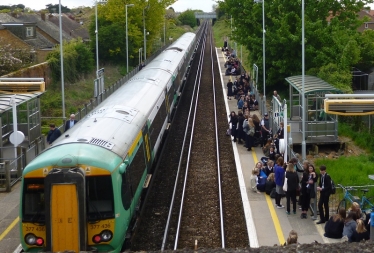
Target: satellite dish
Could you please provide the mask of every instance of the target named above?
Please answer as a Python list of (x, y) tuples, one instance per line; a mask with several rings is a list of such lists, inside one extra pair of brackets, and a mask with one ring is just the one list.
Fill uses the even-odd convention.
[(9, 138), (10, 142), (16, 146), (17, 146), (23, 142), (25, 138), (25, 137), (23, 133), (24, 132), (18, 131), (17, 132), (13, 132), (10, 136)]

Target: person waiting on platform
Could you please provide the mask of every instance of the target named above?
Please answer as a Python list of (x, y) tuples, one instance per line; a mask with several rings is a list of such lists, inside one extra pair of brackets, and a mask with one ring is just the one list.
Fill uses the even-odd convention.
[(309, 208), (311, 198), (315, 198), (316, 196), (315, 188), (315, 184), (317, 181), (317, 175), (316, 175), (314, 166), (312, 164), (308, 164), (308, 168), (304, 170), (304, 172), (301, 181), (301, 195), (302, 197), (300, 203), (301, 201), (302, 210), (301, 219), (306, 219), (307, 217), (307, 212)]
[(48, 132), (47, 139), (48, 144), (50, 144), (51, 145), (57, 138), (61, 136), (61, 131), (57, 128), (56, 128), (54, 123), (52, 123), (48, 126), (50, 126), (50, 131)]
[(274, 169), (275, 176), (276, 190), (276, 194), (275, 203), (277, 208), (284, 208), (284, 207), (281, 203), (281, 199), (285, 193), (283, 190), (283, 184), (285, 175), (285, 171), (283, 167), (284, 166), (284, 162), (283, 157), (279, 157), (277, 160), (277, 162)]
[(296, 197), (297, 189), (299, 185), (299, 177), (294, 168), (294, 165), (291, 163), (289, 163), (286, 170), (285, 178), (287, 178), (287, 182), (286, 201), (287, 199), (286, 206), (286, 213), (290, 215), (290, 200), (292, 201), (293, 207), (293, 214), (296, 214)]
[(285, 245), (297, 244), (298, 243), (297, 239), (298, 241), (298, 235), (296, 231), (292, 230), (291, 230), (288, 237), (286, 242)]
[(252, 174), (250, 179), (250, 183), (252, 191), (258, 193), (260, 193), (257, 189), (258, 180), (259, 170), (257, 167), (252, 170)]
[(352, 242), (352, 236), (356, 228), (357, 222), (356, 224), (357, 217), (356, 212), (355, 212), (351, 211), (353, 212), (349, 212), (346, 219), (345, 219), (343, 231), (342, 236), (347, 238), (348, 242)]
[(265, 186), (265, 193), (268, 195), (270, 195), (273, 190), (276, 186), (275, 182), (274, 173), (270, 173), (267, 178)]
[(345, 208), (339, 208), (339, 209), (338, 213), (330, 217), (325, 226), (325, 231), (324, 236), (328, 238), (338, 239), (342, 238), (342, 235), (344, 226), (344, 222), (346, 218), (346, 212)]
[(370, 238), (370, 231), (366, 229), (364, 222), (362, 219), (358, 219), (356, 220), (357, 224), (356, 229), (353, 233), (351, 240), (353, 242), (359, 242), (367, 240), (371, 239)]
[(73, 127), (73, 126), (79, 121), (75, 120), (75, 114), (71, 114), (70, 117), (70, 118), (67, 122), (66, 120), (64, 131), (65, 132), (69, 129)]
[(275, 89), (273, 92), (273, 96), (278, 99), (279, 102), (281, 102), (281, 98)]

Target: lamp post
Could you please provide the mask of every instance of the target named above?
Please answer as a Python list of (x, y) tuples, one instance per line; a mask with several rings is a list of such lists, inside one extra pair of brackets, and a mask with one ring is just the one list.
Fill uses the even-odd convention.
[(99, 67), (99, 63), (98, 46), (98, 19), (97, 6), (98, 2), (96, 0), (95, 9), (95, 27), (96, 43), (96, 57), (97, 73), (96, 71), (97, 75), (97, 79), (99, 77), (98, 74)]
[(126, 54), (127, 70), (127, 74), (128, 72), (129, 65), (128, 62), (128, 28), (127, 13), (127, 8), (130, 7), (134, 6), (134, 4), (127, 4), (126, 6), (125, 4), (126, 16)]
[(148, 5), (144, 7), (143, 10), (143, 27), (144, 43), (144, 64), (146, 60), (146, 51), (147, 53), (146, 46), (146, 33), (145, 18), (145, 9), (149, 7), (149, 5)]
[(305, 107), (305, 38), (304, 11), (304, 0), (302, 0), (302, 156), (303, 162), (306, 158), (306, 151), (305, 132), (305, 116), (306, 118)]
[(255, 3), (262, 3), (262, 8), (263, 34), (263, 104), (263, 109), (262, 114), (266, 113), (266, 89), (265, 91), (266, 85), (265, 76), (266, 72), (265, 67), (265, 32), (266, 34), (265, 25), (265, 8), (264, 4), (265, 0), (254, 0)]
[(59, 0), (59, 25), (60, 51), (61, 70), (61, 83), (62, 107), (62, 117), (65, 123), (65, 107), (64, 90), (64, 71), (63, 64), (64, 66), (63, 59), (63, 48), (62, 29), (62, 23), (61, 4), (61, 0)]

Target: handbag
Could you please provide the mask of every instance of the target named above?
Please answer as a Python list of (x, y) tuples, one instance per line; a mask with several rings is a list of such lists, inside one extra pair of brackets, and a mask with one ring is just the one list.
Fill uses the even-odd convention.
[(271, 199), (272, 198), (275, 198), (276, 196), (276, 188), (273, 188), (270, 194)]
[(288, 184), (287, 183), (288, 179), (286, 177), (286, 175), (285, 175), (283, 187), (283, 191), (285, 191), (286, 193), (287, 189)]

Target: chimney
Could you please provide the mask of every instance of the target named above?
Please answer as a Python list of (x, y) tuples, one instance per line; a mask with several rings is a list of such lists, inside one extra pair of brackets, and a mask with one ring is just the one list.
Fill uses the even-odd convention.
[(41, 18), (44, 22), (45, 20), (45, 16), (47, 15), (43, 12), (42, 14), (41, 12)]

